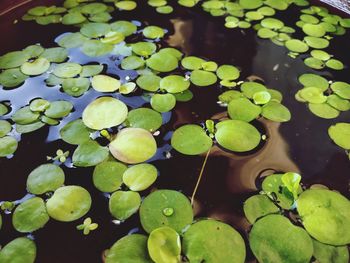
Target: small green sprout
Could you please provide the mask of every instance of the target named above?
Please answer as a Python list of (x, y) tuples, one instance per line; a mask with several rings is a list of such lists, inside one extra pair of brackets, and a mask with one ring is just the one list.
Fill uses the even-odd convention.
[(89, 217), (87, 218), (83, 221), (83, 224), (81, 224), (76, 227), (78, 231), (79, 230), (83, 230), (83, 234), (86, 235), (87, 235), (91, 232), (90, 231), (96, 230), (98, 228), (98, 224), (96, 223), (92, 223), (92, 219)]
[(9, 201), (6, 201), (2, 202), (0, 208), (2, 209), (0, 210), (7, 211), (12, 211), (15, 206), (14, 202)]
[(69, 155), (69, 151), (64, 152), (63, 150), (59, 149), (56, 151), (56, 155), (55, 157), (47, 156), (47, 160), (51, 160), (55, 161), (58, 160), (62, 163), (64, 163)]
[(215, 124), (213, 120), (206, 120), (205, 124), (207, 129), (209, 133), (209, 136), (212, 138), (214, 138), (215, 130)]
[(101, 130), (100, 134), (104, 137), (109, 140), (112, 140), (112, 137), (109, 132), (105, 129), (104, 129), (102, 130)]

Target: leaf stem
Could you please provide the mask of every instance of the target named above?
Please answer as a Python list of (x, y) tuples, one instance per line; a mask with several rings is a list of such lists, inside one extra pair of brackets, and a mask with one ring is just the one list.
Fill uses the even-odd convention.
[(204, 170), (205, 167), (211, 150), (211, 147), (207, 152), (203, 163), (201, 169), (197, 182), (192, 195), (191, 200), (191, 205), (193, 205), (195, 196), (199, 186)]

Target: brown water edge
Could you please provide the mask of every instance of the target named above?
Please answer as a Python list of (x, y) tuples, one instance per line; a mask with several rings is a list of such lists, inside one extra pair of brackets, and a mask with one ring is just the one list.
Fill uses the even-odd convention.
[[(256, 192), (256, 183), (258, 178), (274, 171), (300, 171), (305, 187), (319, 182), (339, 191), (349, 197), (349, 185), (350, 163), (343, 150), (332, 143), (327, 134), (328, 127), (337, 122), (349, 120), (350, 112), (342, 113), (340, 117), (334, 120), (322, 120), (311, 114), (305, 105), (294, 100), (294, 94), (300, 86), (296, 79), (303, 72), (313, 72), (304, 66), (300, 57), (294, 60), (288, 57), (286, 49), (275, 45), (269, 41), (257, 39), (253, 30), (230, 30), (223, 27), (223, 18), (214, 18), (197, 8), (191, 9), (176, 7), (176, 13), (169, 15), (160, 15), (144, 4), (134, 12), (120, 12), (116, 19), (131, 19), (168, 28), (170, 37), (165, 40), (170, 46), (180, 47), (185, 54), (200, 56), (221, 63), (226, 63), (238, 66), (242, 69), (242, 80), (251, 75), (256, 75), (264, 79), (268, 87), (280, 90), (284, 96), (284, 104), (292, 111), (292, 121), (283, 124), (255, 121), (254, 125), (268, 135), (268, 140), (252, 153), (241, 155), (226, 152), (216, 147), (212, 150), (197, 195), (196, 209), (199, 217), (210, 216), (224, 221), (232, 225), (246, 237), (249, 227), (242, 210), (244, 200)], [(138, 214), (120, 225), (112, 223), (113, 219), (108, 211), (108, 200), (105, 195), (94, 189), (91, 178), (93, 168), (73, 168), (63, 167), (66, 174), (66, 184), (78, 184), (89, 190), (93, 199), (93, 206), (88, 215), (99, 224), (99, 228), (88, 236), (84, 236), (74, 227), (82, 222), (62, 223), (52, 220), (42, 229), (33, 233), (38, 249), (37, 263), (75, 262), (100, 262), (103, 250), (110, 247), (117, 240), (131, 231), (141, 231)], [(74, 99), (54, 89), (43, 86), (43, 76), (28, 80), (24, 86), (12, 91), (0, 91), (0, 101), (9, 100), (13, 103), (13, 110), (7, 118), (18, 108), (39, 96), (52, 100), (65, 99), (72, 101), (75, 105), (75, 112), (61, 122), (61, 126), (48, 128), (23, 136), (13, 159), (0, 159), (0, 200), (20, 200), (26, 193), (25, 185), (26, 179), (31, 170), (46, 161), (46, 155), (53, 155), (58, 147), (73, 152), (75, 148), (57, 139), (58, 129), (69, 121), (79, 117), (84, 106), (99, 95), (92, 90), (80, 98)], [(153, 163), (160, 170), (160, 176), (153, 188), (168, 188), (182, 191), (187, 195), (191, 195), (205, 156), (190, 157), (171, 151), (172, 158), (163, 160), (170, 136), (168, 132), (185, 123), (202, 122), (214, 116), (218, 117), (225, 109), (217, 105), (217, 97), (222, 91), (217, 87), (206, 88), (191, 88), (195, 95), (191, 102), (178, 104), (169, 122), (162, 128), (157, 140), (159, 146), (164, 146)], [(46, 47), (54, 45), (53, 39), (60, 33), (78, 29), (59, 25), (41, 26), (31, 23), (20, 22), (16, 24), (10, 23), (26, 11), (19, 9), (0, 18), (0, 28), (7, 41), (1, 41), (0, 53), (23, 48), (30, 44), (40, 42)], [(346, 53), (349, 42), (349, 36), (334, 39), (328, 51), (346, 63)], [(4, 245), (14, 238), (22, 235), (16, 232), (11, 225), (11, 215), (3, 215), (4, 223), (0, 233), (0, 244)], [(350, 78), (347, 69), (341, 72), (324, 72), (330, 78), (349, 82)], [(288, 25), (293, 25), (298, 18), (295, 7), (290, 9), (282, 18)], [(114, 74), (121, 74), (113, 61), (108, 60), (107, 72)], [(140, 105), (140, 98), (119, 97), (129, 105)], [(71, 55), (78, 63), (86, 59), (73, 50)], [(247, 263), (254, 259), (248, 251)], [(277, 71), (272, 70), (276, 64), (280, 64)]]

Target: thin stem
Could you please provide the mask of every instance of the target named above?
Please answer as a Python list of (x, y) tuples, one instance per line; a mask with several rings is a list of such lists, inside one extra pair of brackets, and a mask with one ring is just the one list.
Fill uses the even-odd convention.
[(211, 148), (208, 150), (203, 163), (201, 169), (197, 182), (192, 195), (191, 199), (191, 203), (193, 206), (195, 196), (199, 186), (204, 170), (205, 167), (211, 150)]

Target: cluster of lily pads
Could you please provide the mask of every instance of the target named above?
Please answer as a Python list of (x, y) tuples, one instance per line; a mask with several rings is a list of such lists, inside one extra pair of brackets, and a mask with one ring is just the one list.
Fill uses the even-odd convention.
[(301, 102), (308, 103), (309, 110), (315, 115), (321, 118), (330, 119), (335, 118), (339, 116), (340, 112), (350, 110), (350, 86), (348, 83), (339, 81), (329, 83), (327, 79), (321, 76), (309, 73), (305, 73), (299, 77), (299, 81), (304, 87), (297, 92), (295, 96), (296, 99)]
[(61, 23), (64, 25), (71, 25), (80, 26), (88, 22), (109, 22), (112, 18), (111, 14), (115, 9), (122, 10), (133, 10), (138, 4), (134, 1), (112, 1), (106, 0), (101, 3), (90, 0), (65, 0), (62, 6), (37, 6), (28, 10), (26, 14), (21, 19), (25, 21), (34, 21), (41, 25), (45, 25)]
[(323, 185), (313, 185), (308, 189), (304, 190), (300, 183), (301, 179), (301, 175), (291, 172), (283, 174), (274, 174), (266, 177), (262, 183), (262, 190), (258, 195), (254, 195), (245, 201), (244, 206), (244, 211), (248, 221), (252, 224), (252, 228), (249, 234), (249, 242), (251, 250), (259, 262), (271, 262), (272, 257), (280, 262), (309, 262), (313, 256), (318, 262), (333, 262), (346, 263), (349, 259), (349, 253), (347, 245), (350, 243), (350, 228), (348, 223), (350, 219), (350, 201), (338, 192), (332, 191)]
[(15, 51), (7, 53), (0, 57), (0, 85), (7, 88), (14, 88), (22, 84), (28, 77), (33, 76), (37, 76), (42, 74), (46, 72), (50, 69), (51, 63), (60, 63), (65, 61), (68, 57), (68, 53), (66, 49), (61, 47), (56, 47), (44, 49), (41, 45), (31, 45), (20, 51)]

